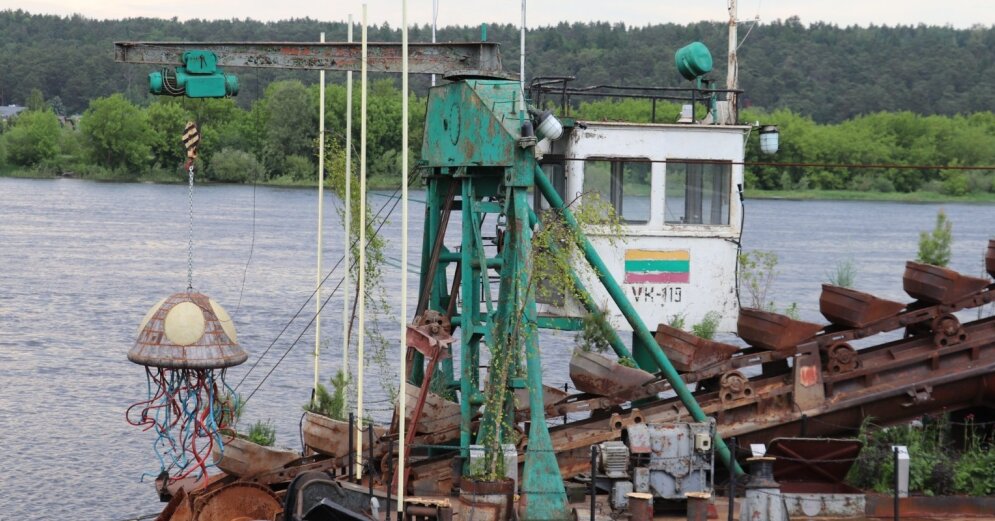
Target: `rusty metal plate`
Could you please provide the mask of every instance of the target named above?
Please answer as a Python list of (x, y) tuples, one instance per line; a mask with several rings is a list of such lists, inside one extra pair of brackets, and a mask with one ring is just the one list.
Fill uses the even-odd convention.
[(903, 276), (903, 287), (907, 294), (917, 299), (934, 304), (951, 304), (971, 294), (979, 291), (989, 285), (989, 281), (981, 278), (967, 276), (946, 268), (909, 261)]
[(862, 442), (855, 439), (789, 438), (776, 438), (770, 442), (765, 455), (776, 458), (773, 465), (774, 477), (784, 492), (833, 494), (862, 492), (844, 482), (845, 478), (862, 448)]
[(738, 347), (701, 338), (697, 336), (664, 324), (659, 324), (656, 332), (655, 338), (674, 367), (680, 372), (696, 372), (711, 366), (723, 363), (731, 359), (734, 354), (739, 351)]
[(861, 328), (878, 321), (895, 315), (907, 306), (903, 303), (882, 299), (870, 294), (843, 287), (827, 284), (823, 284), (819, 302), (820, 311), (832, 324), (856, 328)]
[(985, 259), (987, 272), (995, 279), (995, 239), (991, 239), (993, 240), (989, 240)]
[[(995, 510), (995, 497), (988, 496), (982, 497), (952, 496), (912, 496), (900, 498), (899, 510), (902, 518), (953, 518), (976, 517), (990, 519), (992, 514)], [(866, 517), (871, 518), (883, 518), (892, 519), (894, 515), (894, 499), (892, 495), (872, 494), (868, 493), (866, 497)]]
[(752, 308), (741, 308), (737, 325), (738, 335), (750, 345), (755, 347), (777, 351), (794, 350), (798, 344), (811, 338), (825, 327), (819, 324), (795, 320), (787, 316)]

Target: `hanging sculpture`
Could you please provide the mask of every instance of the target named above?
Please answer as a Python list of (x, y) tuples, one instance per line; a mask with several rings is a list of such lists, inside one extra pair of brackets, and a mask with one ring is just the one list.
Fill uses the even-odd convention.
[(182, 138), (187, 157), (189, 211), (187, 281), (187, 290), (163, 299), (149, 310), (139, 327), (137, 341), (127, 354), (130, 361), (146, 367), (148, 399), (133, 404), (126, 412), (127, 422), (155, 432), (154, 450), (160, 461), (160, 477), (164, 474), (174, 480), (185, 478), (199, 471), (196, 478), (206, 478), (210, 455), (215, 446), (223, 450), (221, 431), (231, 427), (238, 415), (238, 398), (225, 381), (226, 368), (245, 362), (248, 355), (238, 344), (233, 321), (220, 305), (193, 289), (193, 201), (194, 167), (199, 141), (199, 130), (193, 121), (185, 126)]
[(145, 366), (148, 384), (148, 398), (128, 408), (127, 419), (132, 424), (157, 433), (153, 448), (160, 460), (161, 469), (175, 479), (187, 477), (199, 470), (199, 477), (205, 477), (212, 448), (223, 443), (219, 431), (229, 428), (235, 414), (234, 394), (225, 382), (225, 369), (246, 361), (247, 353), (238, 345), (235, 329), (231, 319), (222, 307), (203, 294), (191, 292), (173, 294), (152, 307), (141, 324), (137, 342), (127, 355), (130, 361)]

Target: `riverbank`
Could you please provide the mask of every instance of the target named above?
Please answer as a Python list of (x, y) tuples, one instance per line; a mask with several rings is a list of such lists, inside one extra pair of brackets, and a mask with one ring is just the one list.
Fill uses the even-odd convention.
[[(56, 175), (49, 172), (35, 169), (13, 168), (0, 168), (0, 177), (32, 179), (53, 179), (64, 178), (79, 179), (98, 182), (154, 184), (187, 184), (187, 178), (178, 173), (162, 170), (155, 170), (142, 174), (125, 176), (117, 175), (110, 171), (102, 170), (95, 174), (84, 175), (76, 172), (66, 172), (60, 175)], [(292, 188), (312, 188), (317, 187), (316, 181), (295, 179), (288, 176), (280, 176), (260, 181), (256, 184), (266, 186)], [(387, 190), (401, 187), (396, 180), (380, 176), (367, 177), (367, 188), (371, 190)], [(214, 181), (207, 181), (199, 180), (199, 184), (242, 184), (251, 185), (251, 182), (243, 183), (221, 183)]]
[[(746, 199), (820, 200), (900, 202), (917, 203), (995, 203), (995, 193), (983, 192), (956, 196), (927, 191), (905, 192), (850, 191), (840, 190), (768, 190), (746, 189), (743, 194)], [(41, 170), (20, 168), (14, 169), (0, 169), (0, 177), (51, 179), (61, 177), (77, 178), (101, 182), (124, 182), (166, 184), (184, 184), (188, 180), (181, 175), (164, 170), (155, 170), (135, 176), (122, 177), (105, 170), (92, 175), (82, 175), (70, 172), (59, 176)], [(315, 181), (295, 179), (288, 176), (280, 176), (259, 181), (259, 185), (278, 187), (312, 188), (317, 186)], [(386, 190), (399, 188), (398, 179), (380, 176), (367, 178), (367, 187), (371, 190)]]
[(933, 203), (955, 202), (960, 203), (995, 203), (995, 193), (984, 192), (967, 194), (962, 196), (956, 196), (927, 191), (905, 192), (850, 191), (842, 190), (766, 190), (746, 189), (743, 196), (747, 199), (819, 200), (875, 201), (888, 202)]

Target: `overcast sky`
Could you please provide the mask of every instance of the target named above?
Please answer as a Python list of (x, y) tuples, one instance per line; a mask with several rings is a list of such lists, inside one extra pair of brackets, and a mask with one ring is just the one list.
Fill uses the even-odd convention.
[[(66, 14), (79, 13), (92, 18), (160, 17), (221, 19), (246, 17), (266, 21), (306, 17), (322, 20), (339, 21), (352, 14), (359, 20), (363, 0), (282, 0), (276, 1), (238, 0), (0, 0), (0, 9), (23, 9), (33, 13)], [(906, 25), (910, 24), (949, 25), (965, 29), (976, 24), (995, 26), (995, 0), (739, 0), (739, 19), (752, 20), (758, 15), (763, 22), (798, 15), (804, 23), (823, 21), (844, 25)], [(528, 26), (552, 25), (562, 21), (608, 21), (640, 26), (665, 22), (684, 23), (705, 20), (727, 20), (726, 0), (541, 0), (531, 0), (528, 7)], [(521, 2), (513, 0), (440, 0), (439, 25), (474, 25), (484, 22), (519, 23)], [(401, 23), (401, 0), (367, 0), (369, 22), (379, 24), (385, 21), (396, 27)], [(431, 23), (432, 0), (409, 0), (409, 23)]]

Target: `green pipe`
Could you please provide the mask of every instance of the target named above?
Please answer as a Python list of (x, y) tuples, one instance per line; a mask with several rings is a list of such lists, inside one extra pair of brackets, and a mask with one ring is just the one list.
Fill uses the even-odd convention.
[[(574, 285), (577, 289), (579, 299), (587, 311), (593, 315), (601, 317), (604, 332), (611, 347), (619, 358), (626, 358), (633, 359), (631, 354), (623, 342), (617, 331), (608, 323), (604, 313), (597, 307), (583, 283), (575, 271), (571, 270), (570, 274)], [(530, 207), (529, 212), (529, 220), (531, 228), (535, 228), (538, 223), (538, 218), (534, 211)]]
[[(707, 421), (707, 417), (640, 317), (584, 233), (570, 210), (565, 205), (563, 201), (541, 169), (537, 166), (534, 171), (535, 183), (553, 209), (558, 210), (571, 230), (576, 233), (579, 245), (600, 280), (632, 328), (637, 337), (648, 349), (659, 368), (693, 418), (700, 422)], [(715, 440), (716, 451), (727, 468), (733, 468), (738, 475), (744, 473), (733, 457), (728, 447), (720, 437), (716, 435)]]

